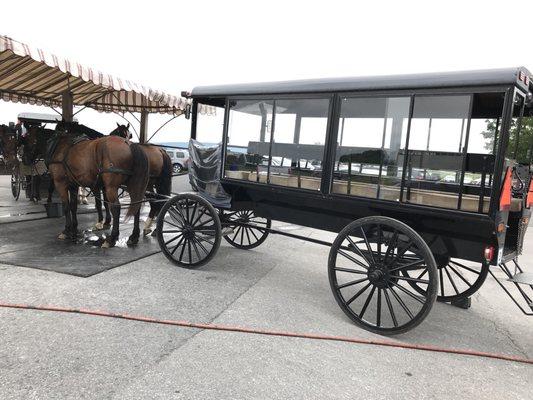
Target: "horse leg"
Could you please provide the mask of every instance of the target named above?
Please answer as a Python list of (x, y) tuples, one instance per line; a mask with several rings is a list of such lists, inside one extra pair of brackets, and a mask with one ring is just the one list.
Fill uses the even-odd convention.
[[(157, 214), (156, 208), (159, 203), (156, 198), (155, 200), (151, 200), (149, 201), (150, 207), (150, 211), (148, 217), (145, 221), (143, 231), (143, 235), (146, 236), (150, 234), (152, 230), (151, 229), (152, 224), (154, 218)], [(147, 192), (152, 192), (153, 190), (153, 185), (149, 184), (147, 188)], [(146, 196), (147, 198), (151, 198), (154, 196), (151, 194), (147, 193)]]
[(78, 234), (77, 208), (78, 204), (77, 199), (78, 187), (73, 187), (69, 189), (70, 197), (69, 207), (70, 206), (71, 219), (70, 236), (71, 240), (75, 242), (77, 240)]
[(58, 235), (58, 239), (65, 240), (67, 236), (71, 229), (71, 218), (69, 200), (69, 193), (68, 188), (65, 182), (60, 182), (55, 185), (60, 197), (62, 201), (63, 209), (65, 217), (65, 230)]
[(94, 229), (98, 230), (102, 230), (104, 225), (102, 209), (102, 203), (101, 192), (100, 188), (96, 187), (91, 189), (94, 195), (95, 201), (95, 208), (97, 212), (98, 216), (98, 220), (94, 227)]
[(103, 229), (109, 229), (111, 226), (111, 218), (112, 216), (110, 210), (109, 204), (105, 190), (103, 192), (103, 198), (105, 213), (106, 214), (105, 219), (103, 226)]
[(32, 195), (34, 202), (37, 202), (41, 200), (40, 194), (40, 190), (41, 176), (37, 174), (33, 176), (32, 189)]
[(49, 187), (48, 188), (48, 192), (47, 203), (51, 203), (52, 201), (52, 197), (55, 187), (53, 179), (50, 179)]
[(140, 218), (140, 210), (135, 214), (134, 219), (134, 228), (132, 233), (128, 239), (127, 244), (129, 246), (135, 245), (138, 243), (140, 234), (139, 222)]
[(111, 205), (111, 212), (113, 219), (113, 225), (111, 233), (106, 239), (102, 245), (103, 248), (109, 248), (114, 246), (119, 236), (119, 229), (120, 211), (121, 207), (120, 203), (118, 199), (118, 192), (117, 188), (110, 188), (108, 185), (105, 190), (107, 200)]

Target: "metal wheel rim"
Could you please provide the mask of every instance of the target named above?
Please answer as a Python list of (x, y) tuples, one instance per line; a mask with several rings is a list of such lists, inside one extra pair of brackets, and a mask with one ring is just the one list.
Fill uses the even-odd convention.
[[(489, 269), (488, 265), (482, 263), (476, 266), (467, 265), (468, 262), (460, 259), (449, 259), (446, 264), (438, 267), (438, 271), (439, 289), (437, 299), (438, 301), (449, 302), (469, 297), (479, 290), (488, 275)], [(419, 294), (425, 291), (413, 281), (411, 285)], [(405, 271), (406, 276), (412, 276), (412, 275)]]
[[(271, 220), (266, 218), (260, 217), (255, 215), (254, 211), (250, 210), (241, 210), (223, 214), (226, 221), (229, 221), (229, 225), (234, 227), (233, 233), (224, 236), (225, 241), (238, 248), (245, 249), (252, 249), (264, 242), (269, 233), (267, 229), (271, 228)], [(241, 223), (248, 224), (245, 226), (238, 224)], [(250, 225), (254, 225), (256, 227), (251, 227)]]
[(217, 213), (209, 203), (195, 195), (179, 195), (166, 202), (161, 211), (157, 224), (157, 233), (160, 246), (166, 257), (176, 264), (184, 267), (191, 268), (199, 267), (209, 261), (217, 251), (220, 243), (221, 233), (221, 228)]
[[(401, 222), (384, 217), (367, 217), (350, 224), (339, 234), (330, 251), (329, 264), (329, 272), (330, 284), (336, 300), (346, 314), (358, 325), (373, 332), (385, 334), (393, 334), (402, 333), (415, 327), (427, 316), (436, 298), (438, 285), (436, 264), (429, 248), (416, 232)], [(412, 290), (408, 282), (412, 279), (401, 274), (402, 269), (427, 270), (427, 278), (418, 280), (419, 285), (425, 285), (426, 289), (422, 294)]]
[(13, 197), (17, 200), (19, 199), (21, 190), (21, 183), (20, 176), (17, 169), (16, 171), (15, 168), (11, 176), (11, 188)]

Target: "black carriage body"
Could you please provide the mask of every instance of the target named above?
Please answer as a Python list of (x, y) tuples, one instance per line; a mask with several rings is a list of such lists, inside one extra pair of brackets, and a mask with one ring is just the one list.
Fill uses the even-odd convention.
[[(201, 106), (215, 106), (223, 116), (223, 127), (220, 131), (224, 145), (224, 161), (228, 165), (230, 155), (245, 160), (238, 165), (249, 164), (253, 154), (265, 154), (262, 162), (257, 162), (247, 171), (248, 179), (233, 179), (240, 169), (231, 173), (228, 166), (222, 165), (221, 183), (232, 199), (232, 210), (252, 209), (260, 216), (313, 228), (338, 232), (352, 221), (367, 216), (387, 216), (408, 224), (426, 240), (439, 264), (439, 258), (454, 257), (484, 263), (484, 250), (489, 246), (502, 250), (492, 260), (493, 265), (505, 257), (516, 256), (517, 245), (508, 245), (504, 233), (497, 233), (498, 222), (508, 223), (509, 213), (500, 211), (500, 193), (508, 161), (505, 157), (516, 96), (523, 96), (525, 105), (529, 88), (529, 72), (523, 68), (510, 69), (381, 77), (311, 80), (288, 82), (200, 87), (193, 90), (193, 116), (191, 137), (204, 140), (198, 126)], [(328, 100), (325, 142), (321, 145), (323, 156), (320, 161), (320, 184), (312, 190), (301, 188), (302, 176), (310, 180), (308, 176), (300, 175), (300, 159), (298, 165), (297, 187), (281, 186), (271, 182), (272, 171), (283, 169), (287, 172), (296, 170), (295, 157), (274, 139), (276, 123), (276, 106), (282, 110), (284, 101), (321, 99)], [(361, 104), (372, 104), (373, 99), (398, 98), (408, 99), (408, 114), (405, 128), (405, 147), (393, 153), (395, 165), (386, 164), (383, 149), (364, 149), (356, 143), (343, 147), (339, 124), (344, 124), (341, 107), (344, 102), (355, 99)], [(468, 98), (468, 115), (464, 115), (458, 152), (432, 151), (428, 132), (427, 149), (410, 149), (410, 137), (414, 131), (411, 123), (416, 113), (415, 99), (448, 96), (454, 99)], [(229, 139), (230, 111), (240, 101), (243, 109), (254, 101), (263, 101), (273, 105), (272, 121), (262, 118), (260, 143), (250, 140), (246, 147), (247, 153), (231, 154)], [(491, 154), (468, 153), (468, 136), (474, 115), (478, 120), (492, 118), (497, 120), (493, 142), (495, 151)], [(376, 197), (372, 198), (350, 194), (354, 166), (362, 171), (373, 156), (380, 159)], [(437, 189), (439, 196), (457, 201), (457, 206), (450, 207), (406, 201), (413, 191), (416, 197), (430, 196)], [(394, 190), (400, 200), (381, 199), (379, 192), (383, 170), (396, 168), (396, 185), (381, 185), (382, 190)], [(457, 181), (449, 184), (445, 177), (439, 181), (432, 180), (430, 172), (440, 162), (443, 169), (456, 172)], [(360, 175), (359, 190), (366, 190), (377, 177)], [(465, 183), (467, 175), (483, 177), (481, 185), (476, 186)], [(273, 166), (273, 154), (281, 154), (281, 166)], [(308, 155), (313, 152), (313, 145), (300, 145), (300, 150), (307, 146)], [(285, 157), (292, 158), (291, 165), (284, 168)], [(522, 207), (519, 219), (530, 211)], [(417, 182), (415, 174), (423, 174), (424, 178)], [(335, 184), (347, 193), (333, 190)], [(347, 163), (347, 172), (338, 165)], [(492, 111), (490, 101), (499, 106)], [(261, 172), (267, 177), (261, 182)], [(474, 204), (471, 197), (480, 199)], [(270, 141), (263, 140), (270, 133)], [(306, 168), (311, 160), (305, 160)], [(491, 182), (486, 188), (484, 182)]]

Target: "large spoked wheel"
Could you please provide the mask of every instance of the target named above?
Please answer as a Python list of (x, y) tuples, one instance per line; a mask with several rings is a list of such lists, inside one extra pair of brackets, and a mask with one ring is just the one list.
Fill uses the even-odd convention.
[(221, 225), (217, 212), (212, 205), (198, 195), (187, 193), (176, 196), (167, 201), (161, 209), (157, 222), (157, 236), (160, 247), (166, 257), (176, 265), (188, 268), (196, 268), (210, 261), (219, 248), (221, 240)]
[[(405, 332), (419, 325), (430, 311), (437, 297), (438, 282), (436, 262), (427, 244), (414, 230), (403, 223), (387, 217), (366, 217), (350, 223), (339, 234), (331, 247), (328, 263), (329, 280), (335, 298), (342, 310), (359, 326), (375, 333), (392, 335)], [(422, 293), (415, 292), (409, 283), (415, 282), (425, 289)], [(412, 271), (417, 276), (424, 275), (424, 278), (414, 278), (403, 275), (402, 271)]]
[[(464, 299), (473, 295), (483, 284), (489, 272), (489, 265), (484, 263), (473, 265), (469, 265), (468, 261), (450, 258), (441, 256), (442, 257), (436, 257), (438, 266), (439, 290), (437, 300), (443, 302), (452, 302)], [(411, 281), (410, 284), (418, 293), (423, 293), (426, 289), (415, 281)], [(408, 277), (416, 277), (413, 272), (405, 270), (401, 273)], [(420, 278), (424, 278), (423, 274)]]
[(22, 183), (19, 169), (16, 165), (13, 169), (11, 177), (11, 188), (12, 194), (15, 200), (18, 200), (20, 196), (21, 189)]
[(265, 241), (269, 233), (268, 229), (271, 227), (271, 220), (266, 218), (256, 216), (254, 212), (255, 211), (247, 210), (223, 213), (224, 220), (234, 229), (232, 233), (224, 236), (224, 239), (234, 247), (247, 250), (255, 248)]

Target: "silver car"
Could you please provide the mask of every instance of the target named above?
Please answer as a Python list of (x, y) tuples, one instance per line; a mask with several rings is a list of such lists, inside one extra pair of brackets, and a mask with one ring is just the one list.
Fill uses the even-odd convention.
[(175, 149), (167, 148), (165, 150), (170, 157), (172, 162), (173, 168), (173, 173), (175, 174), (180, 173), (188, 168), (190, 160), (190, 158), (188, 150), (182, 149)]

